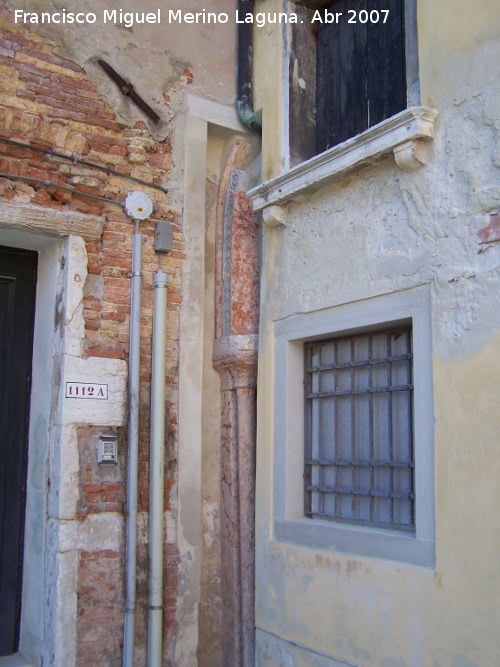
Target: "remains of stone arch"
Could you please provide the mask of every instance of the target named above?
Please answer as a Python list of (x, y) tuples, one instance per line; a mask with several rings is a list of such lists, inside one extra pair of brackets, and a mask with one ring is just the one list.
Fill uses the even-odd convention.
[(242, 140), (236, 140), (229, 154), (220, 185), (217, 212), (216, 245), (216, 280), (215, 335), (213, 363), (221, 378), (221, 560), (223, 655), (225, 667), (246, 667), (254, 664), (255, 619), (254, 612), (254, 543), (256, 403), (257, 356), (259, 312), (259, 227), (246, 191), (247, 179), (246, 171), (252, 152), (252, 145)]

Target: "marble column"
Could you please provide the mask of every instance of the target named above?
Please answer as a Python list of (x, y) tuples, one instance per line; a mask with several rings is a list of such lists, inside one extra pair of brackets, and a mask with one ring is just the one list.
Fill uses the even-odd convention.
[(220, 191), (216, 245), (216, 334), (213, 363), (221, 378), (221, 560), (223, 651), (224, 667), (253, 667), (255, 627), (254, 602), (254, 542), (256, 397), (259, 297), (258, 257), (259, 253), (259, 229), (249, 200), (245, 192), (246, 179), (245, 172), (241, 167), (249, 153), (249, 146), (244, 142), (236, 142), (228, 160)]

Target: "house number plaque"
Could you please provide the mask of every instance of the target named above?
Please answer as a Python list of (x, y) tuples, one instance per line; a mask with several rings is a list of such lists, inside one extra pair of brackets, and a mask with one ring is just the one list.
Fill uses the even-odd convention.
[(66, 382), (66, 392), (65, 394), (66, 398), (93, 399), (104, 400), (108, 400), (108, 385), (106, 384), (72, 382)]

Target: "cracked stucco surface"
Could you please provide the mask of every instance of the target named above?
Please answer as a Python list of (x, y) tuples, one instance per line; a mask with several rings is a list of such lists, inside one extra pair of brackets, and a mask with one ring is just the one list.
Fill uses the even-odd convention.
[(495, 156), (498, 151), (498, 137), (490, 113), (499, 93), (493, 90), (441, 113), (434, 148), (434, 158), (426, 169), (414, 174), (408, 174), (396, 169), (390, 162), (362, 171), (342, 183), (323, 190), (313, 199), (289, 207), (289, 224), (271, 242), (275, 249), (274, 273), (269, 280), (273, 320), (297, 312), (305, 312), (426, 283), (433, 284), (435, 340), (435, 351), (447, 358), (480, 349), (498, 325), (497, 315), (500, 298), (498, 291), (498, 270), (500, 266), (500, 246), (494, 242), (480, 252), (476, 233), (488, 224), (488, 213), (498, 208), (498, 179)]

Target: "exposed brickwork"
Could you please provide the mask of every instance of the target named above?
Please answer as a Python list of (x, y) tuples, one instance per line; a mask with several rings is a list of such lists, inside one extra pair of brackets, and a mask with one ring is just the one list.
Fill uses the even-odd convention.
[(178, 626), (177, 615), (177, 598), (179, 587), (179, 573), (180, 557), (177, 545), (173, 544), (167, 544), (165, 549), (164, 562), (164, 615), (163, 619), (164, 627), (164, 637), (167, 642), (173, 637)]
[[(170, 220), (174, 231), (173, 251), (163, 258), (162, 269), (168, 273), (167, 381), (167, 448), (165, 490), (165, 507), (170, 509), (177, 476), (176, 464), (179, 313), (181, 301), (181, 273), (184, 256), (184, 240), (181, 227), (164, 193), (94, 169), (0, 141), (0, 171), (11, 176), (0, 178), (0, 206), (2, 199), (60, 210), (73, 210), (104, 218), (104, 231), (100, 241), (86, 243), (89, 276), (84, 291), (83, 313), (85, 322), (84, 354), (88, 356), (128, 359), (129, 337), (130, 280), (133, 224), (119, 205), (102, 202), (63, 190), (59, 185), (121, 202), (129, 191), (139, 189), (147, 193), (154, 202), (155, 210), (151, 219), (142, 223), (143, 245), (143, 284), (141, 330), (141, 364), (139, 478), (139, 512), (148, 510), (149, 417), (153, 296), (152, 277), (158, 266), (158, 258), (152, 249), (156, 219)], [(159, 185), (165, 181), (172, 166), (170, 139), (160, 142), (152, 138), (145, 123), (139, 122), (130, 129), (118, 125), (113, 109), (90, 81), (80, 66), (57, 55), (50, 43), (30, 29), (13, 23), (11, 11), (4, 6), (0, 11), (0, 137), (86, 160)], [(80, 552), (78, 590), (78, 666), (121, 665), (124, 604), (124, 553), (102, 550)], [(76, 519), (85, 522), (91, 514), (125, 513), (126, 491), (126, 427), (120, 430), (120, 461), (114, 472), (99, 470), (95, 457), (95, 444), (98, 433), (91, 427), (79, 428), (80, 467), (80, 497)], [(176, 545), (166, 543), (165, 551), (165, 635), (172, 636), (177, 626), (178, 556)], [(146, 537), (140, 534), (138, 550), (138, 619), (137, 642), (145, 642), (147, 562)], [(192, 80), (190, 73), (186, 73), (177, 86), (187, 86)], [(21, 180), (20, 176), (50, 181), (56, 185)]]
[[(484, 246), (488, 244), (493, 242), (500, 241), (500, 214), (496, 212), (489, 214), (489, 224), (478, 232), (477, 235), (478, 242), (480, 246)], [(485, 248), (480, 248), (481, 251)]]
[[(165, 648), (174, 636), (178, 627), (177, 614), (177, 599), (179, 588), (179, 569), (180, 559), (177, 544), (166, 544), (164, 552), (164, 565), (163, 624), (164, 630), (163, 635)], [(137, 559), (139, 575), (137, 579), (137, 593), (138, 599), (147, 599), (148, 580), (147, 575), (148, 551), (147, 544), (143, 543), (138, 544)], [(147, 638), (147, 605), (139, 605), (136, 611), (136, 628), (137, 644), (145, 645)], [(174, 665), (167, 661), (165, 667), (174, 667)]]
[(78, 637), (77, 666), (82, 667), (108, 667), (121, 665), (121, 655), (123, 612), (122, 559), (121, 554), (112, 550), (103, 550), (90, 552), (81, 550), (79, 562), (78, 615)]

